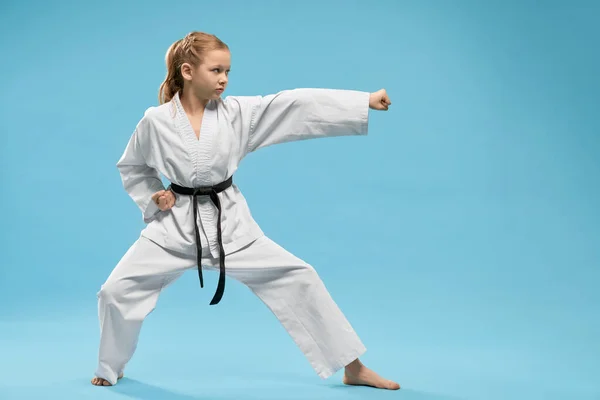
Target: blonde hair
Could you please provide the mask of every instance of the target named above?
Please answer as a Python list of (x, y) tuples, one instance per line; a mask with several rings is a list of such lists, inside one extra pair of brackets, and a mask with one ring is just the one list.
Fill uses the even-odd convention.
[(227, 45), (214, 35), (202, 32), (194, 31), (189, 33), (183, 38), (173, 43), (168, 49), (165, 57), (165, 61), (167, 69), (166, 77), (159, 89), (159, 104), (163, 104), (170, 101), (177, 92), (183, 89), (184, 80), (181, 74), (181, 67), (184, 63), (188, 63), (193, 66), (197, 66), (201, 64), (203, 60), (203, 56), (210, 50), (229, 50)]

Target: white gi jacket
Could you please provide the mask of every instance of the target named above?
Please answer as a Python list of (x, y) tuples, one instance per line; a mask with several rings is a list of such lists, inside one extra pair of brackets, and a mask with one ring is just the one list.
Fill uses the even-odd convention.
[[(211, 100), (205, 109), (199, 139), (197, 139), (180, 101), (178, 92), (169, 103), (148, 108), (136, 127), (117, 166), (125, 189), (141, 210), (146, 226), (140, 234), (166, 248), (191, 253), (196, 251), (192, 203), (192, 197), (176, 195), (176, 204), (168, 211), (160, 211), (150, 197), (156, 192), (165, 189), (159, 174), (171, 182), (186, 187), (212, 186), (224, 181), (235, 173), (241, 160), (249, 153), (273, 144), (324, 137), (368, 134), (369, 92), (327, 89), (294, 89), (267, 96), (229, 96), (224, 99)], [(244, 197), (236, 185), (234, 175), (234, 185), (218, 194), (222, 208), (222, 239), (225, 253), (229, 254), (262, 236), (263, 232), (253, 218)], [(212, 256), (218, 259), (217, 224), (217, 210), (208, 196), (199, 198), (197, 221), (203, 248), (209, 247)]]

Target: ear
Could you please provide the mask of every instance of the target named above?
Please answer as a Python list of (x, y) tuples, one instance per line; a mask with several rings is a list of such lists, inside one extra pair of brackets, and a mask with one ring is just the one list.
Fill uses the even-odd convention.
[(182, 76), (184, 80), (191, 80), (192, 78), (193, 69), (190, 63), (183, 63), (180, 70)]

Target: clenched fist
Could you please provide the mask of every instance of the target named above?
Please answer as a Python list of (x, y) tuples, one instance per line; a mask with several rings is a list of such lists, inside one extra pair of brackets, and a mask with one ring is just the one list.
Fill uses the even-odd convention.
[(170, 190), (162, 190), (157, 192), (152, 195), (152, 199), (157, 205), (161, 211), (165, 211), (171, 209), (175, 203), (175, 197), (174, 193)]
[(390, 105), (392, 104), (389, 98), (385, 89), (382, 89), (378, 91), (370, 94), (369, 105), (371, 109), (387, 111)]

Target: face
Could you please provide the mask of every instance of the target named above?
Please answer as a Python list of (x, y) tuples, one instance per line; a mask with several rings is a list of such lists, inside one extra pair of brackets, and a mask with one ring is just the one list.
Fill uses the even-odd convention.
[[(190, 85), (194, 94), (200, 99), (211, 100), (218, 99), (225, 89), (228, 83), (228, 76), (231, 64), (231, 56), (229, 50), (212, 50), (206, 53), (202, 64), (194, 68), (191, 64), (184, 63), (181, 71), (186, 85)], [(217, 90), (222, 89), (222, 91)]]

